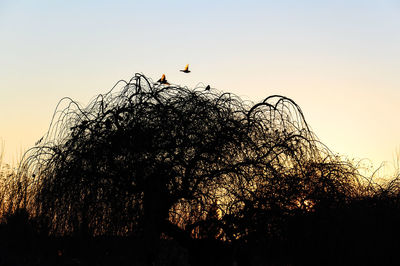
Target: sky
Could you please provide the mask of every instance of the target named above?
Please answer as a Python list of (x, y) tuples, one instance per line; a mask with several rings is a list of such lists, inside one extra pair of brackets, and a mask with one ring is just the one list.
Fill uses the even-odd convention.
[[(220, 90), (234, 93), (244, 99), (256, 102), (270, 95), (279, 94), (291, 98), (301, 107), (310, 126), (321, 141), (337, 154), (357, 159), (369, 158), (375, 167), (384, 161), (393, 162), (394, 155), (400, 150), (400, 0), (301, 1), (297, 0), (269, 1), (207, 1), (82, 1), (0, 0), (0, 145), (4, 151), (3, 162), (16, 163), (26, 149), (32, 146), (47, 130), (57, 102), (63, 97), (68, 96), (85, 105), (96, 95), (107, 92), (120, 78), (128, 80), (138, 71), (155, 80), (165, 73), (169, 82), (193, 87), (202, 82)], [(179, 72), (186, 64), (190, 64), (191, 74)]]

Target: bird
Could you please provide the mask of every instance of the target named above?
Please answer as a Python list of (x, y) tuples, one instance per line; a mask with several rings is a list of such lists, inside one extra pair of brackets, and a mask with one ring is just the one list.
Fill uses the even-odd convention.
[(111, 129), (112, 127), (112, 123), (110, 119), (107, 119), (105, 123), (106, 127), (106, 129)]
[(207, 85), (205, 89), (205, 91), (209, 91), (211, 87), (209, 86), (211, 85)]
[(35, 145), (38, 145), (40, 143), (42, 143), (40, 142), (44, 139), (43, 138), (42, 136), (38, 141), (35, 142)]
[(169, 84), (166, 79), (165, 74), (161, 75), (163, 76), (158, 80), (159, 83), (169, 85)]
[(189, 64), (187, 64), (184, 70), (179, 70), (182, 72), (186, 73), (190, 73), (191, 71), (189, 69)]

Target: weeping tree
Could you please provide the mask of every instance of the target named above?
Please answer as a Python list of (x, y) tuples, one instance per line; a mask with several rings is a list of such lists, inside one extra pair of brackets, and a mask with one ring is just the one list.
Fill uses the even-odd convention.
[(286, 216), (341, 204), (360, 192), (356, 169), (333, 155), (326, 147), (319, 142), (308, 126), (298, 105), (287, 97), (274, 95), (257, 104), (244, 101), (233, 94), (200, 88), (192, 89), (185, 87), (155, 83), (141, 74), (137, 74), (129, 81), (119, 81), (108, 93), (100, 95), (84, 108), (69, 98), (62, 99), (55, 112), (48, 133), (25, 156), (21, 165), (25, 174), (20, 176), (21, 186), (12, 204), (27, 207), (32, 215), (44, 217), (49, 220), (52, 234), (145, 236), (150, 245), (158, 241), (161, 234), (182, 239), (182, 235), (192, 238), (215, 238), (227, 241), (252, 239), (255, 235), (270, 236), (278, 234)]

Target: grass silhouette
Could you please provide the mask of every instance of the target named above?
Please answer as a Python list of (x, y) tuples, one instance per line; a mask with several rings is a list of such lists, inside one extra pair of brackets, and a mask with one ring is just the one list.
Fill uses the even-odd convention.
[(100, 95), (84, 108), (69, 98), (62, 99), (57, 106), (48, 131), (38, 143), (24, 155), (17, 171), (2, 170), (1, 203), (3, 218), (0, 232), (5, 245), (1, 246), (0, 259), (6, 264), (33, 265), (114, 265), (206, 265), (325, 264), (343, 264), (396, 262), (394, 242), (399, 235), (399, 174), (384, 185), (362, 175), (356, 165), (335, 155), (321, 143), (310, 129), (299, 106), (289, 98), (275, 94), (256, 104), (247, 102), (232, 94), (201, 88), (192, 89), (168, 84), (158, 84), (139, 73), (129, 81), (119, 81), (108, 93)]

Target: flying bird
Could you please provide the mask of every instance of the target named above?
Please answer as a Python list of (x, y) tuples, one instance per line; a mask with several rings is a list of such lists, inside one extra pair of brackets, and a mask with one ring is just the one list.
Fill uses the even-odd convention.
[(161, 75), (163, 76), (158, 80), (159, 83), (169, 85), (169, 84), (166, 79), (165, 74)]
[(207, 85), (205, 89), (205, 91), (209, 91), (211, 87), (209, 86), (211, 85)]
[(184, 70), (179, 70), (182, 72), (186, 73), (190, 73), (191, 71), (189, 69), (189, 64), (187, 64)]

